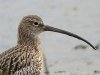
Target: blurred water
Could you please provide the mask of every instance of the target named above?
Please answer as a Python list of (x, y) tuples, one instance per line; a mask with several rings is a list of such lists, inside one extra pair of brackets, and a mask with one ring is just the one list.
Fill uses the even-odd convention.
[[(64, 29), (68, 31), (73, 32), (83, 37), (95, 45), (96, 43), (100, 42), (100, 34), (99, 36), (100, 30), (100, 20), (99, 22), (100, 16), (100, 0), (23, 0), (0, 0), (0, 52), (2, 52), (11, 47), (16, 45), (17, 39), (17, 28), (19, 23), (23, 16), (33, 14), (34, 16), (34, 14), (38, 15), (42, 17), (44, 21), (44, 23), (58, 28)], [(47, 32), (45, 32), (40, 35), (43, 47), (44, 47), (48, 60), (48, 64), (49, 64), (52, 75), (54, 74), (54, 73), (58, 75), (59, 74), (55, 72), (58, 71), (63, 71), (61, 70), (70, 71), (80, 71), (85, 72), (88, 70), (89, 72), (93, 72), (93, 70), (98, 69), (100, 69), (97, 65), (100, 65), (100, 58), (99, 60), (100, 54), (99, 56), (100, 52), (99, 51), (97, 52), (91, 50), (91, 48), (87, 49), (90, 51), (74, 51), (72, 48), (77, 45), (81, 43), (87, 45), (85, 43), (73, 38), (63, 35), (55, 33)], [(86, 63), (88, 62), (92, 62), (92, 65), (87, 65)], [(92, 56), (91, 54), (92, 52)]]

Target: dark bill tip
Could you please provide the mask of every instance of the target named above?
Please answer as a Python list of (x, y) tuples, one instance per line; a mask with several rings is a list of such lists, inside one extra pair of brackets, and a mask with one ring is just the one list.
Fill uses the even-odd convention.
[(47, 26), (44, 27), (44, 31), (51, 31), (60, 33), (68, 35), (78, 39), (83, 41), (90, 45), (92, 48), (96, 50), (96, 49), (91, 43), (79, 36), (70, 32), (56, 28), (52, 27), (47, 25)]

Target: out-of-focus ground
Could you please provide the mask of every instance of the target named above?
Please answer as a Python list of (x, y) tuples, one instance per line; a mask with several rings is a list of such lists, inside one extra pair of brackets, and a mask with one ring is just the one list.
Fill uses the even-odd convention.
[[(46, 24), (59, 28), (75, 33), (81, 36), (89, 41), (94, 45), (95, 45), (100, 42), (100, 0), (0, 0), (0, 52), (2, 52), (16, 45), (17, 41), (17, 28), (19, 23), (23, 16), (32, 14), (35, 15), (35, 14), (42, 17), (45, 24)], [(45, 52), (47, 57), (48, 63), (48, 67), (50, 71), (50, 75), (100, 75), (100, 52), (99, 48), (97, 51), (94, 50), (85, 43), (81, 41), (71, 37), (64, 35), (56, 33), (49, 32), (45, 32), (40, 35), (41, 40), (43, 48), (45, 49)], [(88, 46), (86, 49), (81, 49), (75, 50), (74, 47), (81, 44)]]

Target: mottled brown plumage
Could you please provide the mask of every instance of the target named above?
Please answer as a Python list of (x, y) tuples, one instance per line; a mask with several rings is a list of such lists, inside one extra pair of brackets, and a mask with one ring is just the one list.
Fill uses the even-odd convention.
[[(17, 46), (14, 47), (4, 52), (0, 55), (0, 68), (2, 72), (2, 75), (16, 75), (22, 73), (26, 73), (24, 74), (26, 75), (40, 75), (40, 74), (42, 67), (43, 62), (42, 59), (43, 61), (42, 48), (41, 49), (40, 44), (39, 37), (37, 36), (42, 30), (42, 24), (39, 28), (37, 25), (33, 24), (33, 22), (34, 20), (34, 23), (38, 23), (43, 24), (43, 23), (40, 17), (33, 15), (29, 15), (31, 16), (27, 16), (23, 18), (19, 26), (18, 31), (18, 42)], [(31, 72), (29, 72), (27, 71), (28, 72), (25, 71), (29, 69), (31, 69)], [(27, 67), (29, 66), (31, 65), (31, 67)], [(23, 74), (21, 74), (21, 75), (25, 75)], [(31, 74), (26, 74), (29, 73)], [(21, 72), (22, 71), (24, 72)]]
[(79, 39), (82, 40), (87, 43), (93, 48), (95, 49), (94, 46), (87, 41), (80, 37), (72, 33), (62, 30), (52, 27), (48, 26), (44, 24), (41, 18), (35, 15), (28, 15), (30, 16), (25, 16), (20, 23), (18, 30), (18, 42), (16, 46), (0, 54), (0, 75), (40, 75), (42, 71), (43, 65), (43, 52), (41, 47), (39, 38), (38, 36), (41, 32), (46, 31), (50, 31), (57, 32), (71, 36)]

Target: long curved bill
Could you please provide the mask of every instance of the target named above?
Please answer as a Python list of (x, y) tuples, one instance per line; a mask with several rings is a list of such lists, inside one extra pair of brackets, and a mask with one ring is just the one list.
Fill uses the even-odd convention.
[(92, 48), (96, 50), (96, 49), (91, 43), (79, 36), (70, 32), (56, 28), (46, 25), (44, 28), (44, 31), (51, 31), (60, 33), (68, 35), (78, 39), (83, 41), (90, 45)]

